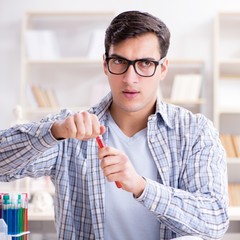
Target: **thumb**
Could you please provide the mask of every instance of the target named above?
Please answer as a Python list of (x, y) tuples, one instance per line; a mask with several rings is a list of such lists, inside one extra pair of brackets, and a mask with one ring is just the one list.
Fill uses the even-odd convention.
[(103, 125), (101, 125), (100, 128), (100, 133), (101, 135), (104, 134), (104, 133), (106, 130), (105, 126)]

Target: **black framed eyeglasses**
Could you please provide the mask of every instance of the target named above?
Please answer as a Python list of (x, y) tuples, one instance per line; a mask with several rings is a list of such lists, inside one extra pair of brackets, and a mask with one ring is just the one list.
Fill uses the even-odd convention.
[(132, 61), (125, 58), (114, 56), (112, 57), (106, 57), (106, 61), (108, 69), (109, 72), (116, 75), (120, 75), (126, 73), (130, 65), (133, 65), (135, 72), (139, 75), (143, 77), (150, 77), (154, 75), (156, 71), (157, 66), (163, 64), (165, 57), (160, 59), (159, 61), (149, 60), (151, 59), (146, 58), (134, 60)]

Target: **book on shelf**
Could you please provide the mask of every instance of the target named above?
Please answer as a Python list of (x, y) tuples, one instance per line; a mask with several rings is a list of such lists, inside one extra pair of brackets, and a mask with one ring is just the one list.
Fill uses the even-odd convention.
[(178, 74), (174, 76), (172, 89), (170, 99), (173, 101), (195, 101), (199, 99), (201, 88), (202, 80), (202, 76), (199, 74)]
[(45, 93), (48, 105), (51, 107), (58, 107), (59, 105), (56, 98), (55, 94), (53, 90), (49, 88), (47, 88), (46, 90), (45, 88)]
[(226, 156), (229, 158), (240, 158), (240, 135), (222, 134), (221, 133), (220, 138), (221, 142), (223, 146), (224, 147), (226, 152)]
[(36, 60), (51, 60), (59, 58), (60, 56), (57, 40), (55, 35), (53, 31), (47, 30), (28, 30), (25, 34), (27, 55), (29, 59)]
[(240, 135), (235, 135), (231, 136), (233, 137), (233, 142), (235, 150), (236, 156), (236, 157), (240, 158)]
[(240, 184), (238, 183), (229, 183), (228, 186), (229, 202), (229, 206), (236, 207), (240, 207)]
[(44, 89), (34, 84), (31, 85), (32, 92), (38, 107), (58, 107), (58, 103), (53, 90), (48, 88), (46, 89)]
[(38, 107), (47, 107), (48, 103), (47, 105), (47, 101), (46, 97), (43, 92), (41, 88), (33, 84), (31, 87), (33, 94), (37, 103)]

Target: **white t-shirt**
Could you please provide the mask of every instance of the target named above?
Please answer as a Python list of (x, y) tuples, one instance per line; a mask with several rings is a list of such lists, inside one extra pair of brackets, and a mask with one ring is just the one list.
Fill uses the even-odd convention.
[[(134, 199), (133, 194), (125, 191), (116, 187), (115, 183), (106, 181), (106, 197), (105, 202), (106, 206), (104, 232), (104, 239), (107, 240), (159, 240), (159, 222), (153, 214), (137, 201)], [(147, 129), (144, 129), (137, 133), (132, 137), (127, 137), (119, 128), (111, 117), (109, 115), (109, 132), (108, 145), (123, 151), (129, 158), (138, 173), (141, 175), (154, 180), (157, 180), (157, 168), (149, 150), (147, 143)]]

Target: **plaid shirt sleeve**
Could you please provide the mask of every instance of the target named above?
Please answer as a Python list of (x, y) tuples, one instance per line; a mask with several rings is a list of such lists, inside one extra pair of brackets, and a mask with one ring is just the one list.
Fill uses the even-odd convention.
[[(57, 145), (60, 143), (52, 136), (50, 128), (55, 120), (64, 118), (71, 113), (66, 110), (62, 110), (59, 114), (49, 115), (40, 122), (36, 123), (28, 123), (20, 125), (17, 125), (9, 129), (0, 132), (0, 181), (9, 181), (21, 178), (26, 176), (33, 177), (37, 177), (45, 175), (49, 175), (49, 173), (55, 162), (56, 158), (58, 154), (58, 149)], [(37, 158), (40, 161), (36, 161)]]
[[(146, 187), (143, 193), (137, 200), (154, 213), (162, 224), (160, 232), (161, 239), (169, 239), (176, 236), (193, 235), (201, 236), (204, 239), (218, 239), (222, 237), (227, 230), (229, 222), (227, 208), (228, 203), (226, 162), (225, 153), (220, 141), (217, 133), (210, 121), (201, 115), (198, 115), (191, 118), (178, 120), (174, 117), (174, 126), (171, 130), (162, 128), (160, 133), (163, 137), (154, 142), (154, 135), (151, 136), (150, 147), (151, 148), (162, 179), (160, 183), (147, 179)], [(150, 127), (150, 135), (153, 134)]]

